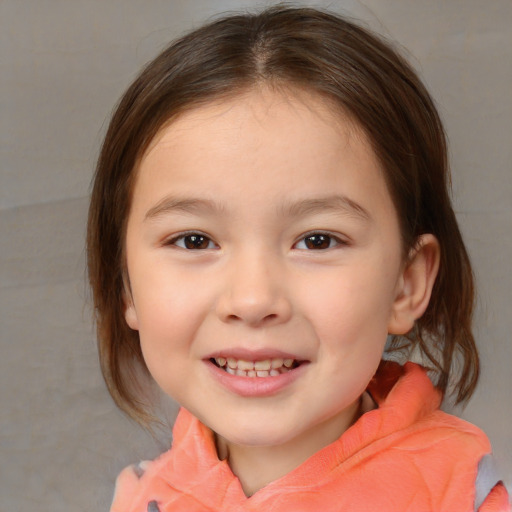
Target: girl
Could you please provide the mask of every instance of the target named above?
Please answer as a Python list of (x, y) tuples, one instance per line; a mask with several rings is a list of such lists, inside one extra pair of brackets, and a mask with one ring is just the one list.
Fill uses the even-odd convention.
[[(473, 303), (472, 271), (449, 199), (446, 143), (441, 122), (426, 89), (403, 59), (374, 35), (334, 15), (315, 10), (275, 7), (256, 15), (231, 16), (209, 24), (178, 40), (147, 66), (125, 94), (113, 116), (98, 163), (89, 216), (88, 263), (96, 310), (102, 370), (110, 392), (121, 409), (147, 426), (155, 419), (147, 391), (152, 380), (182, 406), (174, 428), (172, 449), (154, 461), (127, 468), (119, 477), (111, 511), (390, 511), (492, 511), (509, 509), (505, 486), (485, 470), (489, 461), (490, 443), (478, 428), (438, 410), (443, 396), (451, 385), (458, 403), (468, 400), (476, 386), (479, 362), (470, 326)], [(426, 367), (383, 361), (383, 352), (412, 353), (423, 354)]]

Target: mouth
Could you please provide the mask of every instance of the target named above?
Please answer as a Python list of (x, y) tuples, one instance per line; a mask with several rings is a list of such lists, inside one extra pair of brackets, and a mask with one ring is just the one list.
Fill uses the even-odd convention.
[(216, 357), (210, 359), (210, 362), (220, 369), (231, 375), (250, 378), (262, 378), (275, 377), (289, 372), (295, 369), (304, 363), (295, 359), (287, 358), (276, 358), (252, 361), (240, 359), (236, 359), (232, 357)]

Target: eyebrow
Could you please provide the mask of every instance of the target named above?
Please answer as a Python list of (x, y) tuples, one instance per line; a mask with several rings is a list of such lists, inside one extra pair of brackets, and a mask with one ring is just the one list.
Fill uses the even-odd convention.
[[(371, 216), (367, 210), (358, 203), (343, 195), (332, 195), (332, 196), (304, 199), (294, 202), (286, 203), (279, 208), (278, 215), (286, 217), (300, 217), (313, 214), (331, 212), (337, 214), (351, 215), (366, 222), (371, 221)], [(210, 199), (196, 198), (184, 198), (169, 196), (164, 198), (146, 212), (144, 220), (150, 220), (169, 213), (178, 212), (189, 214), (210, 214), (214, 213), (219, 214), (225, 211), (222, 205)]]
[(280, 214), (293, 217), (304, 216), (309, 214), (324, 213), (329, 212), (353, 216), (367, 222), (371, 221), (372, 217), (368, 211), (358, 203), (343, 195), (334, 195), (324, 197), (305, 199), (287, 204), (283, 205), (280, 209)]
[(149, 220), (169, 213), (178, 212), (191, 214), (208, 213), (220, 213), (223, 211), (223, 207), (214, 201), (209, 199), (189, 198), (184, 198), (169, 196), (164, 198), (146, 212), (144, 220)]

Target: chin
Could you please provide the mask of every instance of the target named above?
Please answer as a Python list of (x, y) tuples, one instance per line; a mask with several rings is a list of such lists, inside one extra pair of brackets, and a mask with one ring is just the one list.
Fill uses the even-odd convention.
[(275, 446), (283, 445), (294, 438), (294, 433), (287, 429), (283, 428), (283, 425), (279, 425), (279, 429), (269, 429), (268, 426), (256, 423), (250, 425), (236, 425), (236, 428), (233, 428), (233, 424), (227, 429), (219, 429), (218, 434), (225, 439), (228, 443), (236, 445), (256, 447)]

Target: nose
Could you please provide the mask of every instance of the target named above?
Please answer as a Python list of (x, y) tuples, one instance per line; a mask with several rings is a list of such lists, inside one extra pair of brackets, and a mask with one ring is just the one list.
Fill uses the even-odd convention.
[(241, 322), (253, 327), (276, 325), (288, 321), (292, 313), (292, 306), (288, 296), (285, 275), (280, 266), (270, 255), (260, 254), (243, 255), (231, 261), (225, 271), (225, 278), (223, 282), (223, 290), (218, 299), (216, 306), (217, 315), (224, 323)]

